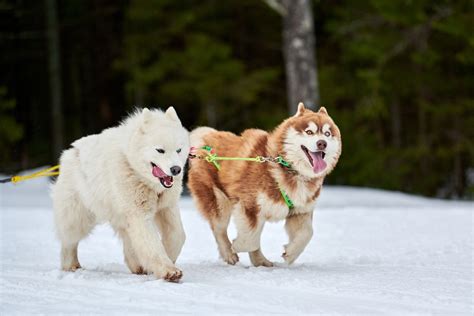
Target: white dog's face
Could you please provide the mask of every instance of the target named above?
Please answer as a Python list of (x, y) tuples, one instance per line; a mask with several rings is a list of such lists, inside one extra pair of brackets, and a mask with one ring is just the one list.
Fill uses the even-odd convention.
[(321, 177), (327, 175), (335, 166), (341, 153), (341, 139), (339, 130), (327, 113), (325, 109), (321, 108), (319, 112), (314, 112), (303, 107), (300, 107), (297, 114), (293, 117), (287, 120), (287, 130), (283, 144), (283, 149), (286, 159), (291, 163), (293, 168), (303, 175), (310, 178)]
[(151, 111), (144, 109), (142, 113), (142, 124), (131, 140), (129, 159), (137, 171), (144, 177), (153, 182), (159, 181), (164, 188), (172, 188), (175, 177), (182, 178), (184, 169), (189, 153), (189, 136), (188, 132), (182, 125), (174, 109), (171, 106), (164, 114), (157, 111)]

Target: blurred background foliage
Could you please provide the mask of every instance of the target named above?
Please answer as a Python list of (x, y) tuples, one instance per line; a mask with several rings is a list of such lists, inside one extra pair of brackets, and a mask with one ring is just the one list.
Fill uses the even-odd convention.
[[(328, 183), (384, 188), (432, 196), (474, 198), (474, 10), (472, 1), (399, 0), (389, 1), (375, 0), (343, 1), (312, 1), (321, 101), (340, 127), (343, 137), (343, 154), (338, 167), (328, 179)], [(114, 125), (136, 106), (163, 107), (174, 105), (187, 128), (206, 125), (237, 132), (252, 127), (271, 129), (288, 116), (284, 62), (282, 54), (282, 18), (262, 0), (181, 0), (69, 0), (57, 2), (60, 45), (65, 148), (73, 140)], [(1, 174), (57, 162), (52, 146), (51, 114), (45, 3), (33, 0), (0, 0), (0, 144)]]

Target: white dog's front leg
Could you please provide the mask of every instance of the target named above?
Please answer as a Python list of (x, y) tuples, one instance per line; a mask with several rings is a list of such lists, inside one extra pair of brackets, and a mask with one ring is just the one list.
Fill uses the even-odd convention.
[(285, 250), (282, 256), (287, 263), (291, 264), (295, 261), (305, 248), (311, 239), (313, 235), (312, 220), (313, 212), (307, 213), (291, 216), (286, 219), (285, 228), (289, 237), (289, 243), (283, 247)]
[(159, 210), (155, 216), (155, 222), (160, 232), (161, 238), (165, 249), (168, 255), (172, 262), (176, 262), (179, 255), (184, 244), (186, 237), (182, 223), (179, 210), (176, 206), (173, 208), (168, 208)]
[(124, 258), (127, 265), (131, 272), (135, 274), (147, 274), (143, 267), (139, 261), (134, 249), (133, 248), (132, 243), (128, 234), (125, 230), (121, 229), (118, 232), (123, 242), (123, 248)]
[(160, 238), (158, 230), (153, 218), (149, 218), (144, 214), (137, 212), (129, 217), (127, 232), (129, 236), (136, 254), (146, 270), (154, 273), (159, 278), (163, 278), (169, 281), (177, 281), (182, 277), (182, 273), (179, 269), (175, 267), (173, 263), (168, 256)]

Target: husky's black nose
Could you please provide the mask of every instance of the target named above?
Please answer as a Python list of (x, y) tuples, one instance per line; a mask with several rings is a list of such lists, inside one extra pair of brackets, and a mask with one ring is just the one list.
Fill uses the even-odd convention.
[(179, 174), (180, 174), (181, 170), (181, 167), (178, 166), (174, 166), (170, 168), (170, 170), (173, 176), (175, 176)]
[(327, 142), (324, 140), (321, 140), (317, 141), (317, 146), (318, 150), (325, 150), (327, 146)]

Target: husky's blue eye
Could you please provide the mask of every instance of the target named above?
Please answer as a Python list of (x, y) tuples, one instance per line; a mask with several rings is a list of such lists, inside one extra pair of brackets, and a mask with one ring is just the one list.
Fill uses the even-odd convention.
[(176, 151), (178, 153), (180, 153), (182, 149), (181, 148)]
[(157, 152), (161, 154), (164, 154), (165, 152), (165, 150), (161, 149), (156, 149)]

